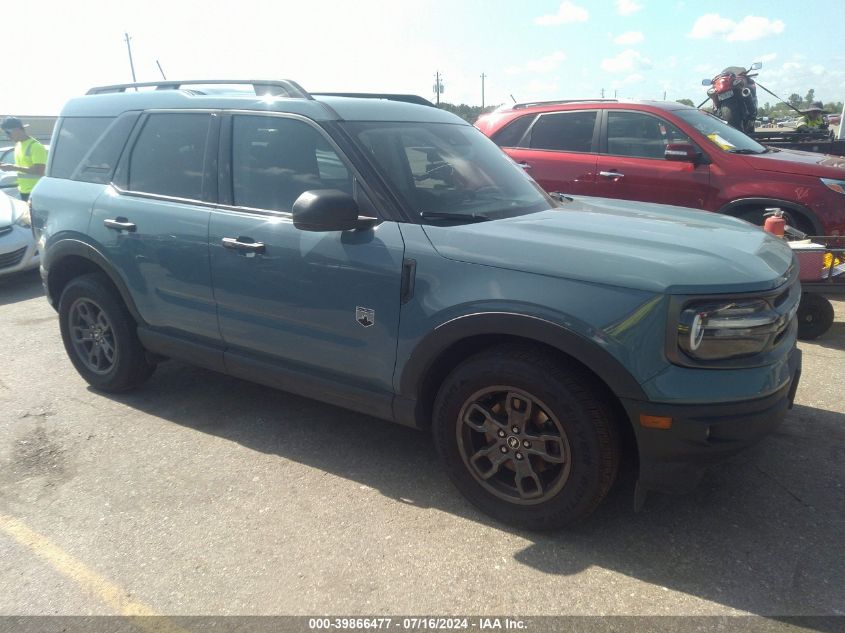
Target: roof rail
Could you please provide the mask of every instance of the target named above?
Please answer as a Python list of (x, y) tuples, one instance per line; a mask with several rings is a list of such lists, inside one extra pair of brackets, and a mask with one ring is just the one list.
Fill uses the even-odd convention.
[(313, 92), (309, 94), (317, 96), (331, 96), (359, 98), (382, 99), (436, 107), (432, 102), (418, 95), (389, 93), (357, 93), (335, 92)]
[(520, 109), (529, 107), (549, 105), (555, 105), (573, 103), (607, 102), (618, 102), (618, 99), (604, 99), (599, 98), (595, 99), (581, 99), (563, 100), (541, 101), (518, 103), (513, 105), (511, 109)]
[(198, 85), (252, 85), (256, 95), (262, 95), (269, 94), (274, 96), (313, 99), (309, 93), (296, 82), (291, 80), (223, 80), (216, 79), (212, 80), (163, 81), (138, 83), (119, 84), (89, 88), (87, 95), (127, 92), (127, 89), (153, 87), (157, 90), (180, 90), (183, 86)]

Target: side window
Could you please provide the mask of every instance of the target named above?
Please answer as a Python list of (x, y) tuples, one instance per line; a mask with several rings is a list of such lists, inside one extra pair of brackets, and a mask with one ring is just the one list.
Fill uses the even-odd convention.
[(643, 113), (609, 111), (607, 128), (608, 146), (608, 153), (613, 155), (661, 159), (665, 159), (665, 146), (670, 143), (686, 143), (693, 144), (692, 140), (675, 126), (667, 121)]
[(591, 152), (597, 111), (576, 111), (541, 115), (532, 128), (530, 135), (530, 147), (536, 149), (576, 152)]
[(144, 124), (129, 158), (128, 179), (129, 190), (188, 199), (202, 200), (202, 190), (205, 152), (210, 119), (208, 114), (190, 113), (151, 114)]
[(74, 180), (98, 184), (108, 184), (111, 180), (115, 167), (130, 133), (140, 115), (139, 111), (123, 115), (113, 122), (96, 143), (80, 162), (71, 177)]
[(338, 189), (353, 195), (352, 177), (344, 162), (321, 133), (310, 125), (302, 121), (280, 117), (242, 115), (233, 117), (232, 152), (233, 204), (237, 206), (289, 212), (294, 202), (303, 192), (314, 189)]
[(517, 119), (508, 124), (491, 138), (499, 147), (519, 147), (519, 143), (522, 139), (534, 118), (533, 114), (532, 116), (524, 116)]
[(54, 144), (51, 148), (52, 157), (49, 176), (56, 178), (69, 179), (76, 169), (84, 155), (89, 151), (97, 140), (110, 124), (114, 121), (114, 117), (69, 117), (63, 119)]

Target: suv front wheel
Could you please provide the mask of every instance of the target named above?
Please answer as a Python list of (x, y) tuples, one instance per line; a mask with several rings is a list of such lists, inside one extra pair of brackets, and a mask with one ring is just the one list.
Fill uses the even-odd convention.
[(154, 371), (155, 365), (149, 362), (136, 333), (136, 326), (123, 301), (105, 274), (95, 273), (81, 276), (71, 281), (63, 291), (59, 304), (60, 329), (66, 351), (75, 368), (85, 380), (95, 388), (110, 392), (124, 391), (144, 382)]
[(475, 505), (503, 522), (531, 529), (554, 529), (589, 515), (604, 498), (615, 480), (620, 459), (620, 445), (617, 419), (593, 381), (579, 366), (562, 362), (541, 350), (524, 347), (505, 347), (472, 356), (450, 374), (439, 391), (434, 408), (434, 430), (437, 447), (456, 486)]

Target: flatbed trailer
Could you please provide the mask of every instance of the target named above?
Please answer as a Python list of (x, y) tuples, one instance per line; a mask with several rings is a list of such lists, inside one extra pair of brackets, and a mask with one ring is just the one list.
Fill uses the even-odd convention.
[(761, 131), (760, 129), (749, 135), (755, 140), (764, 145), (780, 148), (800, 150), (819, 153), (845, 156), (845, 139), (835, 139), (830, 131), (818, 132), (799, 132), (791, 130), (786, 131), (774, 129)]

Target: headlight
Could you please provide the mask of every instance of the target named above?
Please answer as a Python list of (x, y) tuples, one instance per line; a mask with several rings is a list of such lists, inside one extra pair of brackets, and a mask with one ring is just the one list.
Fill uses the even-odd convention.
[(680, 314), (678, 325), (678, 348), (692, 359), (703, 361), (725, 360), (758, 354), (766, 350), (783, 330), (790, 317), (776, 311), (764, 300), (751, 300), (694, 302), (686, 305)]
[(29, 206), (21, 203), (20, 207), (22, 207), (21, 211), (15, 220), (15, 224), (22, 227), (27, 228), (31, 228), (31, 215)]
[(845, 181), (841, 180), (830, 179), (824, 178), (820, 178), (821, 181), (825, 186), (834, 191), (841, 194), (845, 194)]

